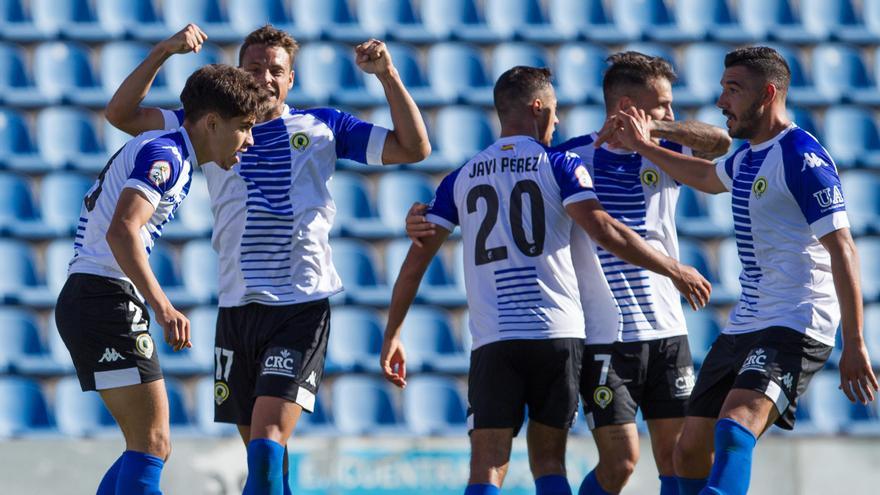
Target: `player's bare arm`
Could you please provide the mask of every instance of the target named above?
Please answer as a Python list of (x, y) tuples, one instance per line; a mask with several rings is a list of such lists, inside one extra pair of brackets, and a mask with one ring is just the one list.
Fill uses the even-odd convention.
[(566, 205), (566, 210), (575, 222), (580, 226), (602, 247), (624, 261), (669, 277), (694, 310), (704, 307), (708, 302), (711, 291), (711, 285), (695, 268), (684, 265), (653, 248), (636, 233), (607, 213), (597, 200), (585, 200)]
[(710, 160), (722, 156), (727, 153), (732, 141), (726, 130), (695, 120), (678, 121), (652, 120), (651, 133), (652, 137), (665, 139), (692, 149), (694, 156)]
[(156, 76), (164, 62), (173, 55), (193, 52), (198, 53), (208, 36), (195, 24), (189, 24), (183, 29), (167, 39), (156, 44), (147, 56), (122, 83), (112, 97), (105, 110), (105, 118), (115, 127), (131, 135), (137, 135), (146, 131), (164, 128), (164, 119), (159, 108), (139, 106), (150, 90)]
[(689, 157), (664, 148), (653, 142), (651, 133), (652, 119), (642, 111), (631, 108), (616, 115), (618, 125), (606, 125), (594, 144), (597, 147), (610, 139), (617, 139), (623, 146), (640, 154), (651, 162), (656, 164), (677, 181), (708, 193), (715, 194), (727, 191), (723, 184), (717, 176), (714, 163), (708, 160), (696, 157)]
[(357, 66), (366, 73), (374, 74), (382, 84), (390, 110), (394, 129), (388, 133), (382, 155), (383, 164), (414, 163), (427, 158), (431, 151), (431, 147), (424, 122), (416, 104), (404, 86), (394, 65), (390, 54), (384, 42), (372, 39), (355, 47)]
[(106, 239), (119, 266), (140, 292), (154, 311), (157, 320), (163, 328), (165, 341), (171, 345), (175, 351), (191, 346), (190, 339), (190, 324), (188, 319), (174, 308), (161, 288), (150, 266), (140, 238), (140, 231), (156, 210), (141, 192), (126, 187), (121, 193), (113, 217), (107, 230)]
[(404, 348), (400, 339), (403, 320), (414, 299), (423, 276), (430, 262), (448, 236), (450, 232), (443, 228), (438, 228), (434, 235), (422, 239), (422, 245), (418, 246), (414, 244), (410, 248), (404, 260), (393, 288), (392, 293), (380, 359), (380, 366), (386, 379), (395, 385), (402, 388), (406, 386), (406, 361)]
[(840, 387), (851, 402), (859, 401), (864, 404), (874, 400), (874, 392), (878, 390), (878, 383), (871, 367), (871, 363), (863, 336), (863, 311), (859, 277), (859, 264), (858, 255), (849, 229), (843, 228), (828, 234), (819, 239), (830, 255), (833, 279), (841, 310), (841, 324), (843, 340), (843, 349), (839, 363), (841, 379)]
[(423, 247), (421, 240), (422, 238), (432, 236), (436, 233), (436, 225), (428, 221), (425, 215), (428, 208), (428, 204), (416, 202), (411, 207), (406, 216), (405, 225), (407, 235), (416, 246)]

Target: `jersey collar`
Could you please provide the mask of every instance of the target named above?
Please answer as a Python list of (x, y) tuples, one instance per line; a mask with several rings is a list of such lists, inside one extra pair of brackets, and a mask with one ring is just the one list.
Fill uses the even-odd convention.
[(795, 123), (792, 122), (790, 125), (775, 136), (769, 140), (758, 145), (754, 145), (749, 144), (750, 150), (753, 152), (758, 152), (766, 149), (776, 144), (780, 140), (789, 132), (793, 129), (797, 127)]
[(181, 134), (187, 150), (188, 155), (186, 159), (192, 164), (198, 165), (197, 160), (196, 154), (190, 138), (186, 130), (183, 126), (179, 126), (178, 130)]
[[(607, 145), (607, 143), (602, 143), (600, 148), (607, 152), (617, 155), (626, 155), (624, 156), (632, 155), (636, 155), (637, 153), (632, 151), (618, 148), (612, 148)], [(590, 135), (594, 143), (598, 138), (598, 133), (593, 131)]]

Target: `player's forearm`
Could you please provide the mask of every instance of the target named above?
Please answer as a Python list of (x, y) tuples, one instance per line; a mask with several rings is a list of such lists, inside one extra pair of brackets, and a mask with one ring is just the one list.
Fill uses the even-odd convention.
[(418, 162), (428, 157), (431, 151), (431, 147), (424, 121), (418, 107), (401, 80), (396, 69), (392, 68), (389, 72), (377, 76), (383, 87), (389, 107), (394, 128), (392, 132), (400, 148), (399, 156), (395, 156), (396, 161), (387, 161), (383, 159), (384, 163)]
[(844, 348), (851, 346), (856, 347), (864, 344), (863, 333), (863, 308), (859, 277), (859, 262), (857, 252), (851, 238), (850, 238), (828, 249), (831, 256), (831, 265), (833, 280), (841, 311), (841, 324)]
[(146, 130), (142, 124), (144, 110), (139, 106), (148, 93), (162, 65), (172, 54), (165, 48), (163, 43), (159, 43), (151, 50), (147, 56), (122, 83), (112, 97), (105, 110), (105, 117), (114, 126), (130, 134), (135, 135)]
[(657, 165), (678, 182), (688, 185), (702, 191), (713, 194), (727, 191), (717, 176), (714, 163), (704, 159), (686, 156), (667, 149), (653, 143), (641, 143), (635, 151), (651, 162)]
[(170, 302), (161, 288), (150, 267), (139, 237), (139, 229), (132, 224), (120, 223), (112, 223), (106, 234), (106, 239), (115, 259), (122, 270), (154, 310), (165, 307), (170, 306)]
[(423, 274), (403, 267), (393, 287), (391, 299), (389, 306), (388, 319), (385, 332), (385, 339), (387, 340), (399, 337), (404, 319), (416, 296)]
[(727, 152), (732, 141), (727, 132), (720, 128), (698, 121), (653, 121), (652, 136), (662, 138), (682, 145), (692, 149), (697, 156), (710, 159), (722, 156)]

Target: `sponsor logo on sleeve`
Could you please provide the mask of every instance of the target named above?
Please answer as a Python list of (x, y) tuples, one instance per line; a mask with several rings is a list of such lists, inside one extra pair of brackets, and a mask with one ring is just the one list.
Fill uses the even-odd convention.
[(160, 160), (161, 161), (156, 161), (151, 165), (148, 177), (152, 184), (158, 187), (166, 183), (171, 177), (171, 166), (168, 161)]
[(823, 211), (841, 206), (845, 203), (842, 193), (839, 187), (835, 185), (831, 187), (823, 189), (814, 193), (813, 196), (822, 210)]
[(592, 178), (587, 170), (583, 165), (579, 165), (574, 172), (577, 179), (579, 183), (582, 188), (592, 188), (593, 186)]

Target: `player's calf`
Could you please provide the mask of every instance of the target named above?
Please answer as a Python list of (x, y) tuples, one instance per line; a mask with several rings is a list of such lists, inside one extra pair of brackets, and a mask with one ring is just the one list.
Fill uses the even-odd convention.
[(528, 423), (527, 440), (530, 468), (535, 481), (537, 495), (571, 495), (571, 488), (566, 478), (565, 459), (565, 452), (568, 433), (568, 429), (563, 429), (551, 427), (533, 420)]

